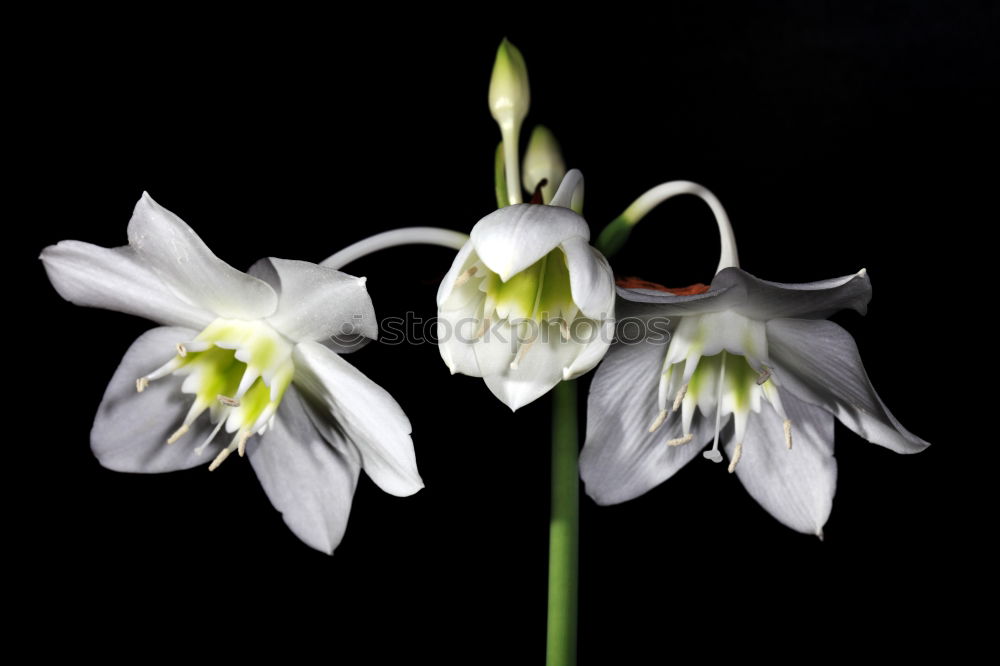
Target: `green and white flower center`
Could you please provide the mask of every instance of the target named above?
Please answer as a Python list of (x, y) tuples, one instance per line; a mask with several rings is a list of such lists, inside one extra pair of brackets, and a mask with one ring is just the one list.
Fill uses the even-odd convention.
[(570, 340), (571, 328), (578, 316), (591, 321), (582, 315), (573, 299), (566, 255), (562, 249), (555, 248), (529, 267), (513, 275), (505, 282), (473, 253), (470, 257), (467, 268), (458, 276), (446, 307), (464, 307), (477, 323), (471, 340), (479, 340), (496, 324), (505, 323), (513, 327), (519, 345), (517, 354), (510, 366), (514, 370), (541, 328), (556, 327), (563, 340)]
[(254, 434), (263, 434), (273, 423), (278, 406), (294, 374), (292, 355), (294, 345), (266, 322), (220, 319), (214, 321), (192, 340), (177, 342), (175, 356), (161, 367), (136, 381), (137, 391), (142, 392), (150, 382), (172, 374), (184, 377), (181, 392), (193, 395), (193, 402), (182, 424), (166, 442), (172, 444), (182, 438), (198, 418), (207, 411), (211, 423), (216, 424), (209, 437), (196, 448), (199, 454), (211, 443), (222, 428), (233, 435), (230, 444), (219, 453), (208, 469), (215, 470), (234, 450), (244, 456), (247, 439)]
[(658, 405), (660, 410), (650, 427), (650, 432), (657, 430), (672, 412), (681, 410), (683, 437), (667, 441), (667, 445), (679, 445), (692, 441), (691, 427), (696, 411), (700, 411), (703, 417), (715, 419), (715, 435), (712, 449), (704, 453), (705, 457), (715, 462), (722, 462), (722, 456), (718, 449), (720, 428), (724, 417), (733, 415), (735, 448), (729, 468), (732, 473), (740, 459), (749, 414), (760, 412), (762, 400), (769, 402), (784, 420), (785, 444), (791, 449), (791, 423), (785, 415), (778, 390), (779, 381), (768, 362), (765, 323), (728, 311), (682, 318), (668, 348), (659, 385)]

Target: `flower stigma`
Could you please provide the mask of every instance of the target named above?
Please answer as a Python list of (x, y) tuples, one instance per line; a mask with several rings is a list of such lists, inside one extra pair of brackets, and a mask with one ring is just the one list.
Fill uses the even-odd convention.
[(719, 440), (725, 417), (733, 415), (735, 444), (728, 471), (734, 472), (743, 454), (743, 442), (750, 413), (760, 414), (762, 400), (770, 403), (783, 420), (785, 447), (791, 449), (792, 425), (783, 408), (778, 390), (779, 382), (767, 359), (765, 323), (728, 311), (683, 317), (667, 349), (659, 386), (658, 411), (648, 431), (654, 432), (675, 412), (680, 408), (683, 436), (666, 442), (671, 446), (685, 444), (693, 439), (691, 426), (697, 411), (705, 418), (713, 418), (715, 423), (713, 446), (702, 455), (713, 462), (722, 462)]
[(262, 435), (272, 426), (277, 409), (294, 373), (292, 358), (293, 344), (266, 322), (259, 320), (250, 321), (218, 318), (192, 340), (177, 342), (174, 356), (161, 367), (136, 380), (136, 390), (141, 393), (152, 382), (170, 375), (182, 376), (181, 392), (195, 397), (180, 427), (167, 439), (166, 444), (173, 444), (184, 437), (195, 421), (207, 411), (211, 423), (215, 425), (209, 436), (195, 448), (200, 456), (222, 429), (234, 436), (208, 467), (213, 471), (234, 451), (244, 456), (247, 440), (254, 434)]

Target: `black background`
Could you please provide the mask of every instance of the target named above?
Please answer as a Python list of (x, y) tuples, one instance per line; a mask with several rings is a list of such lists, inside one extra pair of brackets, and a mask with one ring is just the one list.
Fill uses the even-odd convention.
[[(495, 46), (507, 34), (527, 57), (533, 96), (528, 125), (546, 123), (586, 178), (586, 215), (595, 233), (649, 186), (678, 177), (703, 183), (718, 195), (732, 217), (744, 269), (766, 279), (799, 283), (868, 269), (875, 289), (868, 317), (836, 316), (856, 337), (873, 383), (899, 420), (934, 446), (915, 457), (892, 454), (837, 426), (838, 490), (824, 542), (787, 530), (765, 513), (722, 468), (696, 460), (664, 485), (628, 504), (602, 508), (582, 498), (580, 663), (663, 663), (688, 650), (810, 656), (836, 648), (899, 651), (947, 639), (961, 649), (967, 601), (985, 593), (993, 574), (976, 566), (994, 518), (979, 518), (970, 471), (992, 464), (987, 442), (960, 436), (971, 398), (950, 369), (964, 358), (964, 327), (978, 325), (954, 300), (974, 279), (964, 258), (994, 215), (982, 205), (995, 180), (996, 11), (991, 5), (948, 3), (832, 8), (822, 4), (737, 9), (674, 7), (593, 33), (554, 27), (529, 13), (509, 25), (445, 15), (425, 27), (258, 16), (216, 21), (179, 14), (107, 19), (102, 29), (46, 28), (21, 55), (12, 78), (25, 116), (15, 129), (29, 149), (16, 166), (25, 183), (27, 241), (18, 240), (35, 328), (7, 349), (14, 361), (28, 360), (31, 399), (7, 404), (28, 429), (10, 444), (28, 460), (6, 470), (20, 490), (15, 513), (28, 622), (73, 630), (82, 649), (99, 653), (186, 650), (205, 638), (229, 651), (275, 642), (289, 651), (318, 650), (331, 664), (433, 659), (438, 663), (540, 663), (544, 652), (549, 455), (547, 397), (511, 414), (477, 379), (449, 375), (434, 346), (371, 345), (348, 358), (395, 397), (410, 417), (425, 490), (407, 500), (390, 497), (362, 477), (345, 539), (333, 558), (308, 550), (285, 528), (245, 462), (160, 476), (122, 475), (101, 469), (88, 450), (88, 430), (105, 386), (129, 344), (150, 324), (127, 315), (75, 308), (55, 295), (34, 257), (46, 245), (69, 237), (107, 246), (123, 245), (131, 209), (143, 189), (187, 221), (219, 256), (241, 269), (267, 255), (316, 261), (373, 232), (417, 223), (466, 230), (493, 208), (492, 158), (499, 136), (485, 103)], [(652, 213), (612, 263), (617, 271), (674, 286), (712, 279), (719, 243), (710, 213), (696, 200), (677, 199)], [(379, 316), (435, 316), (435, 289), (454, 255), (440, 248), (399, 248), (360, 260), (346, 270), (366, 277)]]

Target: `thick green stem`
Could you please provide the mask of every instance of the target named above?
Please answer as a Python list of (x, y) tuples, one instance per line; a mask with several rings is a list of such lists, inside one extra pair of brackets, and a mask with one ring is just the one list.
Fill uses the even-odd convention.
[(559, 382), (553, 392), (552, 459), (552, 488), (550, 534), (547, 652), (547, 666), (573, 666), (576, 662), (578, 552), (579, 498), (577, 404), (576, 382), (572, 381)]

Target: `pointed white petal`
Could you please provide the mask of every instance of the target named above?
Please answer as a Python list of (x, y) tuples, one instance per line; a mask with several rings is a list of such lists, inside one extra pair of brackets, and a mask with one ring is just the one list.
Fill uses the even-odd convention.
[(250, 270), (250, 274), (267, 282), (278, 294), (277, 311), (267, 319), (274, 327), (292, 340), (310, 340), (315, 341), (355, 339), (365, 337), (371, 339), (377, 338), (378, 330), (374, 309), (363, 278), (358, 278), (339, 271), (307, 262), (274, 258), (259, 260)]
[(550, 201), (550, 205), (568, 208), (575, 208), (574, 203), (579, 200), (582, 200), (584, 185), (584, 179), (582, 173), (577, 169), (570, 169), (561, 180), (558, 189)]
[(277, 295), (269, 285), (232, 267), (217, 257), (212, 252), (190, 227), (174, 214), (154, 202), (145, 192), (136, 206), (128, 228), (129, 243), (143, 261), (175, 292), (186, 300), (214, 313), (221, 317), (241, 319), (257, 319), (272, 315), (277, 305)]
[(731, 286), (717, 287), (713, 284), (709, 290), (698, 294), (680, 295), (658, 290), (620, 287), (616, 288), (617, 294), (623, 300), (638, 304), (655, 304), (659, 313), (664, 316), (676, 317), (721, 311), (745, 302), (745, 292)]
[[(613, 318), (591, 327), (593, 335), (585, 336), (581, 335), (578, 342), (584, 345), (568, 367), (564, 368), (563, 379), (568, 380), (578, 377), (590, 371), (603, 359), (614, 339), (615, 327), (615, 322)], [(570, 328), (571, 336), (576, 336), (581, 327), (577, 325)]]
[(445, 276), (440, 285), (437, 294), (437, 305), (441, 307), (451, 294), (456, 280), (464, 272), (474, 263), (478, 260), (474, 252), (475, 249), (471, 239), (459, 250), (448, 272)]
[(780, 384), (798, 397), (828, 410), (850, 429), (867, 440), (899, 453), (914, 453), (922, 450), (930, 444), (906, 430), (895, 418), (880, 399), (867, 376), (855, 341), (849, 333), (833, 322), (795, 319), (776, 319), (767, 323), (767, 334), (771, 356)]
[(360, 467), (360, 463), (345, 441), (336, 449), (317, 430), (307, 413), (307, 409), (294, 387), (290, 387), (285, 394), (272, 427), (261, 437), (251, 438), (248, 448), (248, 456), (259, 480), (274, 507), (282, 514), (284, 521), (297, 537), (314, 549), (331, 554), (341, 541), (347, 524)]
[(847, 276), (814, 282), (793, 284), (765, 281), (737, 268), (727, 268), (719, 273), (713, 281), (713, 288), (733, 287), (745, 293), (745, 303), (733, 308), (741, 314), (761, 320), (777, 318), (825, 318), (838, 311), (845, 309), (852, 309), (864, 315), (871, 297), (870, 280), (865, 270)]
[(725, 268), (714, 278), (710, 290), (701, 294), (681, 295), (650, 289), (618, 288), (618, 294), (624, 299), (636, 302), (661, 304), (663, 315), (683, 315), (707, 313), (730, 309), (742, 315), (761, 320), (780, 317), (821, 318), (843, 309), (853, 309), (864, 314), (871, 295), (870, 282), (865, 271), (844, 277), (816, 282), (796, 284), (775, 283), (761, 280), (737, 268)]
[(573, 237), (560, 244), (565, 253), (569, 272), (571, 291), (574, 302), (585, 315), (593, 319), (600, 320), (612, 318), (616, 294), (614, 276), (612, 270), (605, 257), (595, 248), (591, 247), (583, 237)]
[(474, 347), (480, 370), (488, 387), (494, 395), (512, 409), (516, 410), (540, 397), (562, 380), (567, 368), (571, 368), (574, 360), (585, 349), (585, 345), (571, 340), (563, 340), (558, 323), (552, 322), (538, 325), (533, 321), (528, 321), (520, 328), (521, 342), (511, 342), (517, 339), (518, 333), (506, 323), (493, 329)]
[(585, 220), (569, 209), (555, 206), (519, 204), (500, 209), (486, 216), (475, 225), (471, 233), (471, 241), (479, 258), (505, 281), (515, 274), (530, 266), (568, 239), (578, 236), (589, 241), (589, 229)]
[(102, 466), (116, 471), (149, 473), (170, 472), (209, 463), (221, 448), (221, 438), (198, 455), (195, 451), (213, 429), (207, 414), (203, 414), (177, 442), (167, 445), (167, 440), (181, 425), (192, 403), (192, 396), (181, 392), (182, 377), (168, 376), (149, 383), (141, 393), (136, 391), (136, 380), (162, 365), (174, 355), (177, 342), (191, 339), (197, 333), (190, 329), (175, 327), (159, 327), (146, 332), (136, 340), (126, 353), (107, 388), (97, 413), (91, 433), (91, 447)]
[(692, 441), (672, 447), (666, 442), (684, 437), (679, 413), (674, 413), (653, 433), (648, 432), (650, 423), (659, 413), (658, 390), (666, 344), (645, 341), (634, 344), (616, 344), (610, 350), (594, 376), (588, 400), (586, 441), (580, 457), (580, 469), (586, 492), (596, 502), (603, 505), (620, 503), (641, 495), (668, 479), (697, 454), (711, 437), (714, 422), (704, 418), (695, 419)]
[(475, 348), (475, 337), (481, 325), (479, 319), (475, 317), (475, 310), (439, 310), (437, 326), (438, 347), (442, 357), (451, 372), (476, 377), (482, 376), (476, 357)]
[(331, 437), (330, 431), (340, 430), (357, 448), (361, 455), (363, 468), (376, 484), (386, 492), (398, 496), (408, 496), (422, 489), (423, 483), (418, 472), (410, 432), (410, 423), (400, 407), (387, 392), (354, 367), (318, 343), (303, 342), (296, 345), (293, 358), (295, 365), (295, 385), (309, 398), (316, 402), (327, 422), (327, 429), (323, 430), (324, 436)]
[[(822, 409), (809, 405), (782, 391), (785, 409), (792, 422), (794, 444), (791, 450), (786, 447), (782, 418), (770, 404), (763, 404), (760, 414), (751, 414), (740, 457), (734, 471), (751, 496), (784, 525), (803, 533), (818, 534), (829, 517), (836, 485), (837, 467), (833, 452), (833, 417)], [(735, 441), (730, 441), (726, 447), (727, 456), (732, 459)]]
[(186, 326), (201, 329), (214, 319), (215, 315), (182, 299), (166, 286), (154, 272), (138, 258), (134, 250), (129, 247), (105, 248), (77, 241), (62, 241), (56, 245), (45, 248), (40, 257), (52, 284), (61, 296), (76, 305), (102, 308), (140, 316), (161, 324)]

